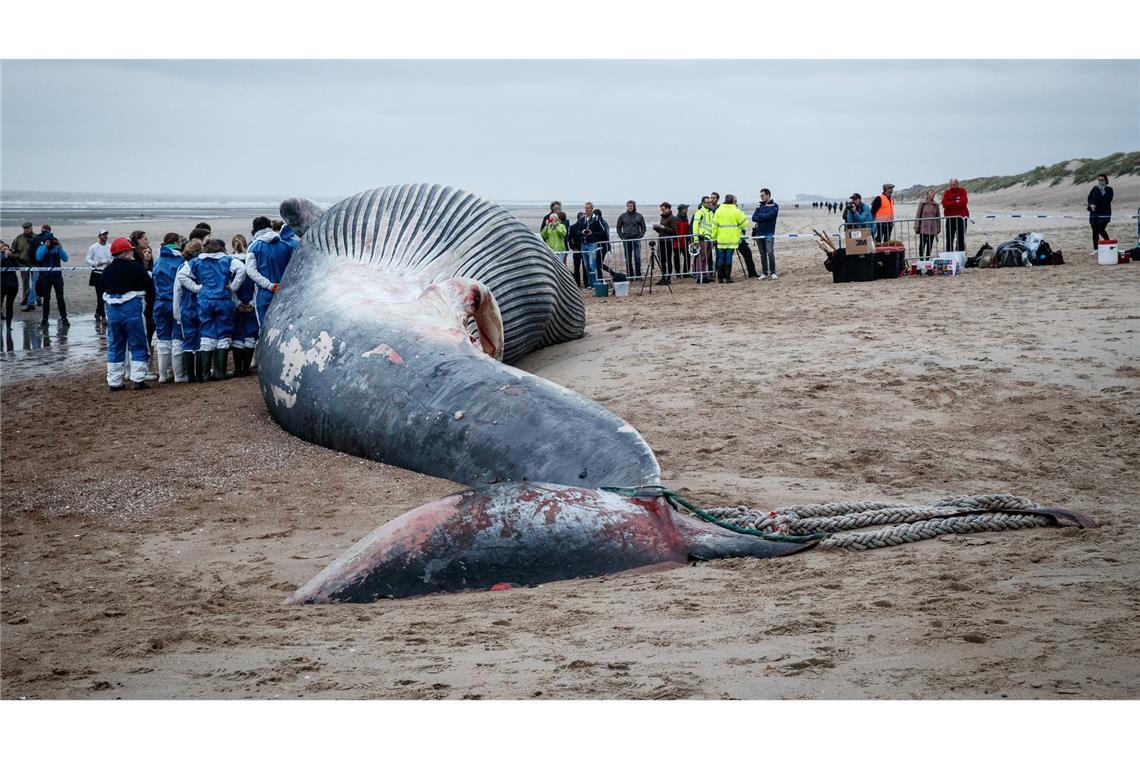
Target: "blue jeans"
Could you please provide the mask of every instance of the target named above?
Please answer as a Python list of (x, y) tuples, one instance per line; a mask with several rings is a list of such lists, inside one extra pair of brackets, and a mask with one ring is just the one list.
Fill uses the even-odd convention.
[(641, 276), (641, 249), (640, 240), (623, 242), (625, 254), (626, 274), (630, 277)]
[(762, 272), (764, 275), (775, 274), (776, 270), (774, 255), (774, 236), (769, 235), (758, 238), (758, 245), (761, 261)]
[(31, 307), (35, 307), (37, 302), (36, 287), (41, 272), (36, 271), (30, 272), (29, 287), (27, 298), (27, 305)]
[(582, 244), (582, 257), (586, 268), (587, 286), (592, 287), (595, 283), (597, 276), (595, 268), (595, 256), (596, 244), (588, 243)]
[(733, 256), (736, 249), (733, 247), (723, 248), (718, 246), (716, 257), (716, 267), (731, 266), (733, 262)]

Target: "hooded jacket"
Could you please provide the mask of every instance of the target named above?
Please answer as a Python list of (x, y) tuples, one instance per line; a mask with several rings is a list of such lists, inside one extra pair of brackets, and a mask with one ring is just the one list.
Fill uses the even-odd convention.
[(844, 223), (851, 227), (868, 227), (874, 220), (870, 207), (866, 204), (861, 202), (852, 209), (845, 209), (844, 214)]
[(699, 206), (693, 217), (692, 230), (694, 235), (700, 238), (713, 238), (713, 225), (714, 211), (703, 206)]
[(552, 251), (559, 252), (565, 252), (567, 248), (566, 244), (567, 228), (560, 222), (556, 224), (547, 224), (542, 228), (541, 236), (544, 241)]
[(717, 209), (713, 217), (713, 235), (719, 248), (737, 248), (744, 235), (748, 219), (735, 204), (722, 203)]
[(249, 247), (246, 262), (246, 274), (262, 290), (271, 290), (274, 284), (279, 283), (294, 251), (294, 247), (284, 240), (271, 229), (267, 228), (256, 233)]
[(161, 247), (158, 258), (153, 267), (151, 272), (156, 293), (156, 300), (163, 301), (172, 301), (173, 297), (175, 278), (184, 261), (184, 260), (176, 244), (166, 244)]

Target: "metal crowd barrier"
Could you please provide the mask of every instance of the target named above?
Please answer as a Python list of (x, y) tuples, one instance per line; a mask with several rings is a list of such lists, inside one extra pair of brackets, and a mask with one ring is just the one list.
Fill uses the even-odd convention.
[[(895, 219), (888, 221), (875, 221), (863, 223), (843, 223), (839, 225), (838, 234), (841, 246), (848, 229), (858, 228), (871, 230), (877, 246), (889, 241), (901, 243), (908, 257), (915, 258), (932, 258), (945, 251), (950, 251), (951, 229), (958, 226), (965, 231), (970, 223), (968, 217), (956, 216)], [(938, 233), (934, 235), (925, 248), (922, 234), (915, 231), (916, 223), (937, 220)]]

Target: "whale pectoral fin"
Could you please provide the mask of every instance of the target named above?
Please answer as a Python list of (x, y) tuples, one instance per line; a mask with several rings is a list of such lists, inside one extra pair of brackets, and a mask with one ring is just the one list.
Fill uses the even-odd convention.
[(303, 236), (307, 230), (323, 215), (324, 209), (317, 203), (306, 198), (292, 197), (282, 201), (279, 207), (279, 212), (283, 220), (292, 227), (298, 236)]

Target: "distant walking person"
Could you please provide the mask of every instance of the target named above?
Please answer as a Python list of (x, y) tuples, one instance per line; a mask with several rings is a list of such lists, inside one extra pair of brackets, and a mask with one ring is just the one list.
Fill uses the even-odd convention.
[(780, 206), (772, 199), (771, 191), (767, 188), (763, 188), (760, 193), (760, 201), (751, 218), (755, 225), (752, 235), (757, 239), (761, 262), (762, 272), (759, 279), (770, 278), (774, 280), (778, 279), (774, 255), (774, 244), (776, 224)]
[(1107, 226), (1111, 220), (1113, 192), (1105, 173), (1097, 176), (1097, 184), (1090, 190), (1087, 200), (1090, 224), (1092, 229), (1093, 243), (1093, 251), (1096, 252), (1100, 240), (1110, 240), (1107, 230)]
[(945, 222), (946, 232), (946, 251), (966, 251), (965, 235), (967, 220), (969, 216), (967, 189), (959, 185), (958, 178), (952, 178), (947, 189), (943, 192), (942, 201), (943, 215), (947, 217)]
[(57, 238), (51, 235), (40, 244), (36, 254), (37, 263), (43, 267), (53, 267), (55, 271), (40, 272), (40, 284), (43, 302), (41, 326), (47, 326), (50, 312), (52, 289), (56, 292), (57, 304), (61, 325), (66, 326), (70, 324), (68, 319), (63, 286), (63, 274), (59, 269), (63, 263), (68, 261), (68, 255)]
[(96, 294), (96, 304), (95, 321), (99, 322), (105, 320), (105, 306), (103, 300), (103, 291), (102, 276), (104, 268), (111, 262), (110, 246), (108, 240), (109, 230), (100, 230), (96, 242), (89, 247), (85, 260), (87, 265), (93, 268), (89, 277), (89, 285), (95, 288)]
[[(38, 245), (35, 241), (36, 237), (32, 232), (33, 226), (31, 222), (25, 222), (22, 226), (22, 233), (12, 241), (11, 248), (12, 255), (26, 268), (35, 267), (35, 255)], [(33, 311), (36, 307), (35, 281), (36, 272), (22, 271), (19, 275), (23, 290), (23, 295), (21, 302), (24, 311)]]
[(890, 240), (893, 232), (894, 210), (893, 193), (894, 185), (886, 182), (882, 187), (882, 193), (872, 201), (871, 209), (875, 222), (874, 238), (876, 242), (885, 242)]
[(629, 200), (626, 204), (626, 211), (617, 218), (617, 231), (623, 245), (625, 257), (626, 273), (629, 277), (640, 277), (642, 273), (641, 256), (641, 240), (645, 235), (647, 227), (643, 215), (638, 212), (635, 201)]
[(115, 238), (110, 247), (113, 259), (104, 271), (104, 296), (108, 326), (107, 383), (111, 391), (122, 390), (126, 365), (126, 356), (128, 349), (131, 356), (130, 378), (135, 389), (144, 389), (149, 356), (145, 314), (147, 302), (153, 302), (155, 294), (154, 285), (144, 266), (134, 259), (135, 248), (127, 238)]
[(938, 204), (935, 200), (935, 190), (927, 190), (924, 200), (919, 202), (916, 213), (916, 221), (914, 227), (915, 233), (919, 235), (919, 259), (926, 259), (931, 257), (935, 239), (940, 234), (941, 224)]

